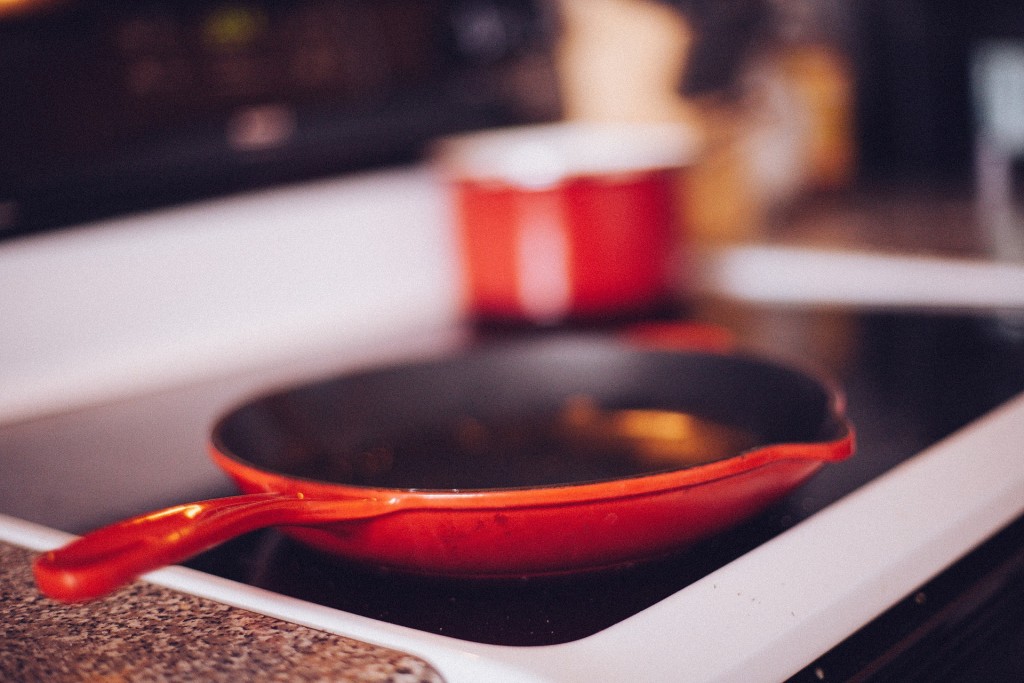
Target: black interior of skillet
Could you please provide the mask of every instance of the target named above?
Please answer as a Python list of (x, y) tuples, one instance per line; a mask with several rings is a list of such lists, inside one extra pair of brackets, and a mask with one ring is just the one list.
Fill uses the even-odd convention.
[[(571, 335), (491, 345), (448, 357), (353, 374), (276, 393), (246, 404), (223, 420), (214, 435), (227, 451), (262, 468), (295, 476), (366, 485), (437, 489), (510, 487), (591, 481), (638, 473), (623, 469), (566, 464), (556, 471), (526, 449), (506, 468), (493, 468), (431, 448), (430, 428), (470, 418), (487, 423), (541, 420), (559, 410), (572, 397), (583, 396), (606, 409), (656, 409), (682, 412), (752, 432), (759, 444), (822, 441), (840, 437), (843, 427), (831, 413), (833, 396), (816, 379), (796, 370), (751, 357), (643, 350), (603, 337)], [(395, 459), (418, 459), (426, 462), (405, 463), (405, 479), (374, 478), (365, 474), (325, 473), (324, 462), (327, 455), (371, 453), (384, 446), (398, 453)], [(411, 483), (408, 473), (424, 472), (424, 481)]]

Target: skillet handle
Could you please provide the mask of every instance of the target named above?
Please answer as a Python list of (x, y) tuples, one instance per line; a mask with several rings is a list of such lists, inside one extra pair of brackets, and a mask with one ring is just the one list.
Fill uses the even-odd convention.
[(140, 515), (96, 530), (58, 549), (44, 553), (36, 558), (33, 568), (37, 585), (44, 595), (63, 602), (75, 602), (102, 597), (149, 571), (180, 562), (234, 537), (266, 526), (304, 524), (360, 519), (380, 515), (389, 509), (388, 502), (371, 499), (336, 500), (315, 500), (292, 494), (258, 493), (216, 499), (181, 505)]

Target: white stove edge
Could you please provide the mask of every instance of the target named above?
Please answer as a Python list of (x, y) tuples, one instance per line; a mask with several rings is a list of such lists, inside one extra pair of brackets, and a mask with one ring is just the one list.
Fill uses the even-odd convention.
[(777, 305), (860, 307), (864, 308), (993, 311), (1024, 311), (1024, 262), (974, 258), (957, 258), (931, 255), (831, 249), (780, 244), (756, 244), (752, 243), (705, 250), (694, 261), (700, 269), (695, 278), (698, 288), (712, 296), (722, 296), (751, 303)]
[(101, 221), (60, 231), (0, 242), (0, 387), (0, 425), (205, 379), (270, 367), (334, 348), (454, 325), (461, 314), (460, 285), (447, 205), (437, 178), (428, 168), (406, 167), (267, 190)]
[[(485, 680), (522, 681), (623, 681), (641, 676), (645, 681), (777, 681), (795, 673), (1024, 512), (1024, 461), (1018, 447), (1024, 439), (1024, 395), (1020, 396), (751, 552), (635, 616), (590, 637), (565, 644), (540, 647), (510, 647), (478, 644), (420, 632), (301, 601), (180, 567), (159, 570), (144, 577), (154, 583), (296, 623), (408, 652), (429, 661), (449, 683)], [(0, 514), (0, 539), (39, 551), (57, 547), (72, 536)]]

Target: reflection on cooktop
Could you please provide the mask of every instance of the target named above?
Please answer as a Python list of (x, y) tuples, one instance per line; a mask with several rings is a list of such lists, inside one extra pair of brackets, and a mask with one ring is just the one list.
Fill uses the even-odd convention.
[(213, 549), (187, 563), (191, 567), (298, 598), (396, 624), (473, 641), (510, 645), (541, 645), (572, 641), (602, 630), (667, 597), (806, 518), (1024, 389), (1024, 336), (1001, 331), (994, 320), (947, 316), (887, 314), (858, 317), (851, 328), (850, 351), (831, 370), (847, 392), (849, 414), (857, 430), (858, 452), (847, 461), (830, 464), (783, 502), (742, 525), (676, 555), (624, 568), (588, 574), (517, 580), (456, 580), (405, 575), (357, 565), (307, 549), (274, 529), (253, 533)]
[(648, 607), (774, 535), (797, 516), (785, 505), (778, 506), (750, 523), (708, 541), (684, 553), (628, 567), (583, 574), (523, 579), (450, 579), (402, 574), (355, 564), (311, 550), (274, 530), (257, 532), (235, 540), (191, 561), (189, 566), (259, 587), (338, 609), (426, 631), (474, 641), (508, 645), (540, 645), (567, 642), (595, 633)]

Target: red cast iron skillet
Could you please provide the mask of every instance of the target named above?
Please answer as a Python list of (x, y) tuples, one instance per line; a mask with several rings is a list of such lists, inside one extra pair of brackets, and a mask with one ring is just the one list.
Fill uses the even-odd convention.
[[(615, 338), (574, 335), (479, 347), (444, 358), (366, 371), (282, 391), (247, 403), (217, 422), (210, 441), (213, 460), (235, 480), (245, 495), (185, 504), (115, 523), (37, 558), (34, 569), (42, 593), (65, 602), (101, 597), (146, 571), (181, 561), (230, 538), (258, 528), (276, 526), (314, 548), (373, 565), (411, 572), (463, 577), (516, 577), (607, 568), (668, 554), (751, 516), (798, 487), (827, 461), (839, 461), (852, 453), (854, 437), (838, 390), (809, 373), (744, 354), (663, 350)], [(386, 488), (321, 480), (309, 475), (311, 459), (325, 452), (358, 452), (408, 430), (469, 416), (480, 419), (551, 414), (570, 397), (582, 394), (605, 407), (681, 410), (754, 432), (762, 444), (731, 458), (680, 469), (601, 480), (503, 488)], [(418, 463), (427, 472), (443, 469), (443, 462)]]

